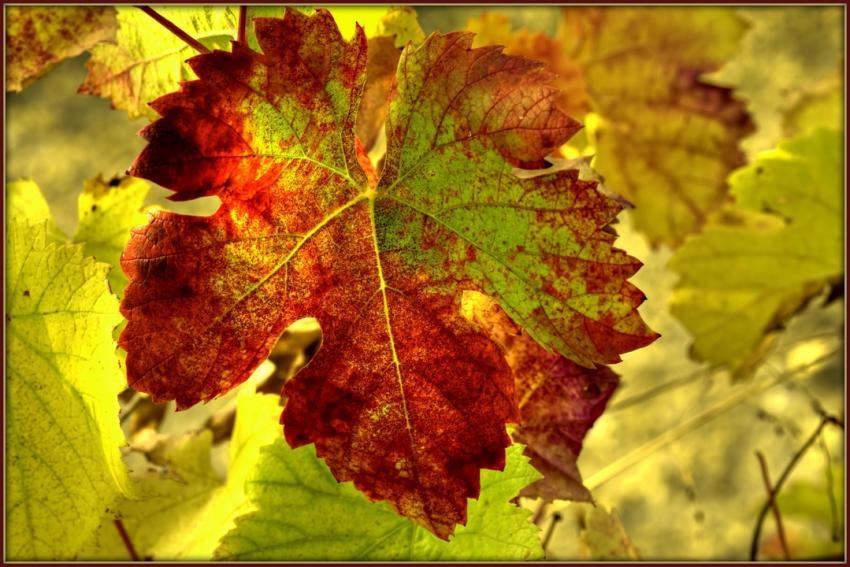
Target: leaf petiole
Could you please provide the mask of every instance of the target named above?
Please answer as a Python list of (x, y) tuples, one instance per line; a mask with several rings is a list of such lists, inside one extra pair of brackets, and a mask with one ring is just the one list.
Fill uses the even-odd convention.
[[(155, 20), (190, 46), (201, 53), (210, 53), (209, 49), (178, 26), (148, 6), (135, 6)], [(241, 10), (240, 12), (240, 24), (241, 22)]]
[(244, 44), (246, 40), (247, 14), (247, 6), (242, 5), (239, 9), (239, 14), (238, 27), (237, 38), (238, 42)]

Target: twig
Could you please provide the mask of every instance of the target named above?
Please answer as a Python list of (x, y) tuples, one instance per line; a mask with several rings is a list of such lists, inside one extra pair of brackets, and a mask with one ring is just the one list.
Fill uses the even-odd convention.
[(556, 526), (562, 519), (562, 515), (557, 512), (552, 516), (552, 520), (549, 525), (546, 533), (543, 538), (542, 542), (542, 546), (545, 552), (546, 551)]
[(787, 372), (775, 379), (767, 382), (753, 382), (743, 387), (738, 391), (698, 414), (692, 418), (664, 432), (658, 436), (614, 461), (589, 477), (584, 484), (591, 491), (597, 488), (636, 464), (642, 461), (648, 456), (723, 414), (756, 393), (769, 389), (796, 375), (803, 373), (835, 355), (837, 351), (833, 351), (803, 366)]
[(831, 538), (833, 542), (839, 542), (840, 538), (838, 520), (838, 510), (834, 490), (834, 478), (832, 468), (832, 464), (831, 455), (825, 439), (821, 435), (820, 440), (820, 444), (825, 456), (826, 464), (826, 476), (827, 484), (826, 488), (827, 496), (830, 504), (831, 524)]
[(719, 372), (715, 369), (702, 369), (651, 388), (618, 401), (615, 399), (607, 409), (609, 413), (622, 410), (635, 405), (640, 404), (669, 391), (687, 385), (698, 378), (708, 377), (713, 374)]
[(247, 6), (240, 6), (239, 11), (238, 32), (237, 37), (238, 43), (245, 44), (246, 39), (247, 17)]
[(777, 526), (777, 530), (785, 561), (790, 561), (790, 554), (779, 508), (775, 498), (776, 492), (771, 485), (767, 463), (764, 456), (760, 451), (756, 451), (756, 456), (759, 462), (764, 483), (768, 496), (768, 504), (772, 510)]
[(209, 49), (175, 24), (148, 6), (136, 6), (163, 26), (190, 46), (201, 53), (210, 53)]
[[(844, 426), (843, 422), (834, 416), (824, 416), (821, 420), (817, 428), (814, 432), (794, 455), (782, 473), (773, 489), (774, 497), (779, 492), (796, 465), (809, 448), (817, 439), (826, 425), (831, 424), (843, 428)], [(750, 561), (755, 561), (757, 556), (763, 522), (770, 507), (770, 500), (768, 500), (761, 509), (756, 523), (751, 544), (750, 553)]]
[(123, 542), (125, 547), (133, 561), (139, 561), (141, 560), (120, 518), (115, 518), (113, 522)]

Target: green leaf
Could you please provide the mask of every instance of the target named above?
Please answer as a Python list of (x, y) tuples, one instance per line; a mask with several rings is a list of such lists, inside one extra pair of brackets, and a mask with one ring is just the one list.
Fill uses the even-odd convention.
[(728, 209), (723, 217), (707, 228), (704, 233), (688, 241), (671, 259), (670, 267), (682, 276), (672, 298), (672, 312), (689, 330), (694, 337), (693, 354), (699, 359), (728, 366), (744, 375), (768, 348), (772, 332), (811, 298), (821, 293), (827, 283), (843, 275), (842, 168), (842, 134), (834, 131), (820, 130), (782, 143), (778, 149), (762, 153), (755, 163), (734, 173), (729, 180), (738, 205)]
[(281, 438), (263, 450), (254, 474), (245, 488), (258, 510), (238, 519), (235, 528), (224, 538), (215, 555), (226, 560), (479, 560), (527, 560), (543, 558), (537, 527), (529, 521), (530, 512), (509, 503), (522, 488), (540, 478), (522, 454), (523, 446), (515, 445), (507, 449), (507, 460), (504, 472), (482, 470), (480, 499), (470, 502), (467, 526), (460, 526), (449, 542), (442, 541), (426, 530), (397, 515), (386, 503), (371, 502), (349, 483), (337, 483), (323, 462), (317, 459), (312, 445), (292, 450)]
[(120, 267), (121, 254), (130, 236), (131, 228), (147, 224), (148, 218), (142, 208), (148, 192), (148, 184), (141, 180), (130, 177), (105, 181), (100, 177), (86, 180), (83, 193), (79, 196), (79, 223), (73, 241), (85, 244), (86, 253), (114, 267), (108, 275), (111, 288), (120, 298), (127, 283), (127, 279)]
[(59, 244), (67, 243), (67, 237), (58, 227), (53, 220), (48, 204), (39, 187), (33, 180), (25, 179), (6, 184), (6, 221), (8, 226), (16, 219), (27, 219), (31, 224), (46, 221), (47, 241)]
[(83, 246), (50, 243), (46, 220), (32, 226), (22, 222), (10, 222), (7, 244), (6, 333), (6, 466), (7, 558), (17, 560), (49, 560), (73, 558), (91, 531), (95, 529), (104, 510), (120, 493), (128, 491), (128, 482), (119, 447), (126, 443), (117, 418), (119, 408), (117, 396), (126, 384), (115, 357), (112, 331), (121, 320), (117, 301), (106, 285), (107, 266), (83, 256)]
[(126, 531), (140, 556), (161, 560), (209, 560), (221, 538), (234, 526), (234, 518), (254, 509), (244, 492), (245, 480), (256, 464), (261, 447), (280, 437), (278, 396), (257, 394), (250, 383), (239, 392), (237, 400), (236, 421), (230, 443), (228, 476), (226, 482), (217, 477), (211, 463), (212, 434), (209, 430), (196, 434), (190, 434), (167, 442), (162, 452), (165, 464), (164, 472), (145, 472), (134, 475), (138, 485), (139, 498), (123, 499), (104, 517), (98, 534), (81, 555), (88, 560), (128, 560), (129, 556), (112, 523), (114, 515), (121, 517)]
[[(762, 7), (737, 10), (749, 25), (749, 30), (742, 41), (740, 50), (723, 68), (710, 76), (712, 82), (735, 89), (736, 95), (745, 99), (758, 127), (754, 135), (744, 141), (743, 146), (749, 155), (754, 156), (758, 152), (775, 146), (782, 135), (783, 115), (806, 95), (817, 89), (822, 81), (840, 77), (844, 51), (843, 42), (843, 10), (837, 6), (802, 6), (794, 8), (784, 7)], [(833, 129), (844, 125), (843, 121), (832, 124)]]
[(116, 25), (115, 10), (110, 7), (72, 6), (50, 7), (17, 6), (6, 8), (6, 91), (20, 91), (64, 59), (78, 55), (98, 43), (115, 37)]

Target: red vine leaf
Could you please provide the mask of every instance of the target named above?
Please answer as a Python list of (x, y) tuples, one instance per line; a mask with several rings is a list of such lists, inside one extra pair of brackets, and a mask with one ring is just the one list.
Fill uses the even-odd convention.
[(246, 379), (292, 322), (308, 315), (317, 318), (323, 330), (323, 345), (307, 367), (285, 385), (284, 434), (292, 447), (313, 443), (339, 481), (351, 480), (371, 498), (389, 501), (397, 510), (445, 539), (466, 517), (466, 499), (479, 495), (479, 469), (504, 467), (505, 423), (519, 419), (512, 374), (498, 346), (459, 313), (462, 290), (479, 290), (492, 296), (537, 339), (582, 364), (615, 362), (621, 352), (642, 346), (656, 338), (636, 313), (644, 295), (627, 281), (640, 264), (612, 246), (614, 236), (606, 227), (620, 208), (571, 170), (520, 180), (509, 164), (538, 163), (579, 127), (551, 104), (556, 94), (538, 63), (502, 54), (499, 48), (471, 49), (471, 33), (434, 34), (418, 47), (407, 46), (402, 54), (387, 116), (388, 152), (380, 178), (363, 170), (353, 128), (366, 75), (366, 39), (361, 28), (350, 43), (343, 40), (327, 10), (308, 17), (288, 9), (284, 18), (254, 19), (260, 54), (234, 42), (231, 52), (215, 51), (189, 60), (199, 79), (152, 103), (161, 118), (142, 131), (149, 143), (130, 171), (174, 190), (173, 200), (217, 194), (223, 204), (210, 218), (160, 212), (129, 241), (121, 263), (130, 281), (121, 309), (129, 320), (121, 339), (131, 385), (158, 400), (175, 399), (180, 409), (221, 394)]
[(516, 391), (521, 413), (520, 425), (513, 433), (514, 440), (526, 445), (525, 454), (543, 478), (524, 488), (520, 495), (548, 500), (591, 501), (590, 492), (584, 487), (576, 462), (582, 447), (584, 436), (601, 415), (619, 383), (618, 377), (609, 367), (601, 365), (591, 369), (583, 367), (556, 353), (550, 353), (521, 330), (493, 300), (480, 293), (469, 292), (464, 296), (463, 307), (467, 317), (479, 325), (486, 334), (504, 349), (506, 360), (515, 374)]

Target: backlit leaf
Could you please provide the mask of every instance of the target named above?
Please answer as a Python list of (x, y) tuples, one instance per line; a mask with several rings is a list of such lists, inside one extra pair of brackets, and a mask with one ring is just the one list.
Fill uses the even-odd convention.
[(681, 276), (673, 296), (671, 309), (694, 336), (693, 354), (699, 359), (727, 366), (746, 374), (760, 358), (776, 329), (811, 298), (821, 294), (828, 282), (841, 279), (843, 272), (843, 226), (842, 137), (840, 132), (820, 130), (782, 143), (778, 149), (762, 153), (753, 164), (734, 173), (730, 181), (737, 205), (678, 250), (669, 266)]
[(51, 214), (48, 204), (39, 187), (33, 180), (25, 179), (7, 183), (6, 188), (6, 220), (7, 226), (16, 221), (25, 220), (31, 224), (46, 222), (46, 234), (48, 243), (65, 244), (68, 239), (56, 225)]
[[(147, 104), (152, 100), (175, 89), (179, 81), (191, 80), (195, 76), (184, 60), (196, 54), (195, 50), (156, 21), (136, 7), (131, 6), (118, 7), (117, 11), (118, 30), (115, 44), (96, 45), (87, 64), (89, 74), (80, 88), (81, 93), (109, 98), (115, 108), (126, 110), (132, 119), (143, 115), (153, 119), (157, 115)], [(210, 49), (215, 48), (226, 49), (237, 31), (238, 9), (222, 6), (157, 6), (157, 11)]]
[[(101, 44), (92, 49), (92, 56), (88, 63), (89, 74), (80, 88), (81, 93), (109, 98), (115, 108), (126, 110), (131, 118), (142, 116), (154, 119), (159, 115), (148, 105), (151, 101), (178, 88), (179, 82), (197, 78), (186, 60), (198, 52), (138, 8), (117, 6), (118, 33), (114, 44)], [(156, 11), (210, 49), (228, 49), (231, 41), (236, 39), (239, 9), (234, 6), (156, 6)], [(404, 40), (417, 38), (414, 11), (412, 20), (405, 9), (374, 6), (366, 8), (333, 7), (331, 11), (339, 21), (342, 34), (349, 39), (353, 36), (356, 22), (360, 21), (370, 37), (397, 35)], [(251, 6), (248, 10), (249, 23), (256, 17), (283, 16), (282, 6)], [(250, 24), (246, 40), (251, 49), (257, 49), (258, 45)], [(313, 12), (312, 8), (300, 7), (301, 12)]]
[(125, 384), (115, 356), (112, 332), (121, 319), (116, 298), (109, 292), (106, 280), (108, 266), (83, 256), (83, 246), (49, 242), (46, 220), (29, 226), (26, 217), (9, 222), (6, 249), (6, 431), (6, 558), (17, 560), (52, 560), (73, 558), (86, 538), (94, 530), (104, 509), (129, 486), (119, 448), (125, 441), (117, 419), (119, 408), (117, 396)]
[(6, 91), (19, 91), (64, 59), (79, 55), (99, 42), (114, 39), (117, 27), (115, 9), (107, 7), (37, 6), (12, 6), (5, 8), (6, 40)]
[(471, 560), (518, 561), (543, 558), (537, 527), (529, 521), (531, 513), (510, 503), (521, 488), (539, 477), (523, 456), (521, 445), (508, 448), (504, 472), (486, 471), (482, 473), (480, 498), (470, 503), (468, 524), (458, 529), (449, 542), (442, 541), (424, 529), (395, 514), (387, 504), (371, 502), (349, 484), (339, 484), (311, 447), (291, 449), (281, 440), (263, 449), (258, 467), (247, 483), (247, 492), (257, 507), (256, 511), (237, 519), (236, 526), (224, 539), (216, 554), (219, 559), (258, 561), (360, 560), (381, 561), (467, 561)]
[(466, 516), (466, 500), (479, 492), (479, 469), (504, 467), (505, 423), (518, 419), (512, 374), (498, 347), (460, 314), (461, 292), (474, 288), (490, 295), (537, 340), (584, 365), (618, 362), (620, 353), (644, 346), (656, 338), (637, 315), (644, 295), (627, 281), (640, 263), (612, 246), (615, 236), (608, 226), (621, 207), (571, 170), (520, 179), (510, 164), (535, 165), (576, 131), (577, 124), (552, 106), (556, 93), (537, 63), (503, 55), (498, 48), (471, 49), (472, 34), (431, 35), (421, 46), (407, 45), (401, 57), (387, 117), (387, 155), (379, 180), (355, 142), (354, 122), (365, 77), (366, 39), (361, 29), (350, 43), (342, 39), (329, 13), (320, 9), (310, 18), (290, 9), (284, 19), (254, 19), (261, 55), (235, 43), (232, 53), (217, 51), (189, 61), (200, 79), (152, 103), (162, 118), (142, 131), (149, 143), (130, 171), (173, 190), (177, 201), (215, 194), (223, 204), (210, 218), (160, 213), (129, 242), (121, 264), (130, 281), (121, 307), (129, 322), (119, 341), (126, 350), (129, 381), (156, 400), (175, 399), (180, 408), (213, 398), (243, 381), (268, 354), (287, 325), (306, 316), (316, 317), (323, 330), (322, 346), (307, 368), (286, 384), (285, 434), (292, 447), (313, 442), (339, 481), (349, 480), (373, 499), (390, 501), (396, 509), (445, 539)]

